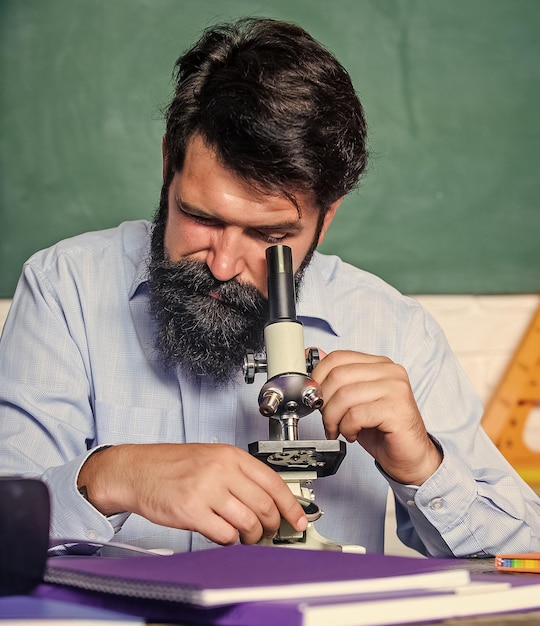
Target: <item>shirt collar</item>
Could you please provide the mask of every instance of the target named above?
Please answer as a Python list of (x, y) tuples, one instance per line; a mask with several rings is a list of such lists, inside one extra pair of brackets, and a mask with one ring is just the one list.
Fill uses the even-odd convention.
[(152, 224), (148, 222), (147, 229), (147, 234), (142, 243), (135, 249), (130, 249), (126, 248), (125, 253), (125, 264), (126, 276), (132, 275), (132, 280), (129, 287), (128, 296), (130, 300), (135, 296), (141, 286), (146, 284), (148, 278), (150, 255)]
[(304, 274), (297, 305), (297, 314), (303, 323), (308, 324), (310, 319), (322, 321), (334, 335), (341, 336), (342, 331), (335, 315), (335, 304), (333, 299), (331, 286), (333, 278), (328, 264), (324, 263), (325, 256), (315, 252), (311, 261)]

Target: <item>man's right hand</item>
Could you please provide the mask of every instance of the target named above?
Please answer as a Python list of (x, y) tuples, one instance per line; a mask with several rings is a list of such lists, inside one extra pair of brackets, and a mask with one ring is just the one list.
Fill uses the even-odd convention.
[(195, 531), (219, 544), (255, 543), (263, 537), (270, 538), (277, 532), (282, 516), (298, 531), (306, 530), (307, 520), (302, 508), (278, 473), (271, 469), (242, 449), (230, 445), (193, 443), (195, 444), (124, 444), (101, 449), (89, 457), (82, 467), (78, 479), (78, 487), (86, 486), (88, 499), (104, 516), (126, 511), (138, 514), (159, 525)]

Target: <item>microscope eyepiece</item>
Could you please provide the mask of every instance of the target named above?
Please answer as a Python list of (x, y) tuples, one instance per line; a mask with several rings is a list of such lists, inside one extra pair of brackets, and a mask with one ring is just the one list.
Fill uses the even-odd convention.
[(294, 281), (292, 257), (291, 247), (281, 245), (277, 245), (267, 248), (266, 255), (268, 278), (269, 323), (280, 321), (296, 321), (296, 311)]

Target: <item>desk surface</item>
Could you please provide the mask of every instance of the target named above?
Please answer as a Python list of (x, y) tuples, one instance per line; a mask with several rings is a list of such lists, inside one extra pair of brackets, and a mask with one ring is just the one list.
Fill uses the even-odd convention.
[[(423, 622), (422, 626), (486, 626), (540, 626), (540, 610), (528, 611), (530, 612), (510, 613), (473, 617), (456, 618), (435, 622)], [(489, 559), (476, 559), (468, 561), (467, 568), (474, 574), (492, 574), (495, 578), (501, 573), (496, 569), (493, 558)], [(536, 577), (540, 580), (540, 574), (514, 574), (517, 576), (532, 576)], [(463, 567), (462, 560), (459, 567)]]
[(540, 611), (531, 611), (533, 612), (512, 613), (471, 618), (459, 618), (434, 622), (423, 622), (421, 626), (526, 626), (536, 626), (540, 625)]

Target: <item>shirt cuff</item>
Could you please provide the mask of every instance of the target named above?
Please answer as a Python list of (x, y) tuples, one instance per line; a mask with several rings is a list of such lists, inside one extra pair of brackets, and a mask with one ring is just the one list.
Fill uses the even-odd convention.
[(48, 486), (51, 499), (51, 536), (58, 538), (64, 538), (85, 539), (102, 542), (110, 542), (131, 514), (124, 512), (107, 517), (102, 514), (87, 500), (80, 493), (77, 488), (77, 477), (82, 466), (88, 457), (95, 452), (108, 446), (104, 446), (94, 448), (83, 455), (74, 458), (63, 465), (49, 468), (42, 477)]
[(417, 533), (432, 556), (452, 556), (458, 552), (472, 557), (484, 555), (482, 549), (464, 521), (464, 517), (476, 499), (477, 490), (475, 481), (462, 458), (443, 447), (439, 441), (432, 437), (431, 438), (443, 454), (443, 460), (438, 469), (420, 486), (402, 484), (394, 480), (383, 472), (391, 487), (397, 500), (407, 512)]
[[(116, 534), (122, 527), (124, 523), (128, 518), (131, 514), (128, 512), (121, 512), (105, 517), (109, 521), (113, 528)], [(113, 446), (106, 444), (104, 444), (92, 449), (85, 459), (81, 464), (77, 473), (77, 479), (81, 467), (88, 458), (98, 451), (103, 450)], [(91, 504), (91, 505), (95, 510), (95, 508), (89, 500), (86, 494), (86, 488), (84, 492), (78, 489), (79, 492), (84, 499)], [(76, 479), (76, 484), (78, 481)]]

